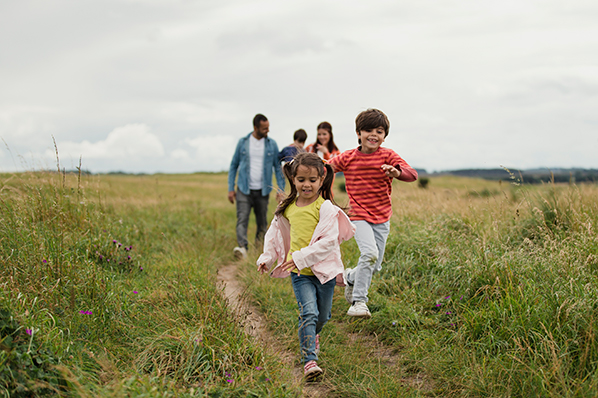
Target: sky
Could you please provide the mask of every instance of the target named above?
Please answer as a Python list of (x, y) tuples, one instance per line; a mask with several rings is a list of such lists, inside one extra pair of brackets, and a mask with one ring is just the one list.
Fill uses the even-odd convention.
[(70, 171), (78, 166), (95, 173), (118, 171), (137, 173), (183, 173), (227, 170), (238, 139), (252, 132), (252, 118), (259, 112), (270, 120), (270, 134), (281, 148), (291, 143), (294, 130), (306, 129), (309, 143), (315, 141), (317, 125), (324, 120), (332, 123), (335, 142), (341, 151), (357, 147), (354, 117), (368, 107), (383, 110), (390, 118), (390, 132), (383, 145), (393, 149), (412, 166), (429, 172), (470, 168), (598, 168), (598, 3), (594, 0), (372, 0), (264, 1), (244, 0), (2, 0), (0, 10), (0, 172), (55, 169), (58, 164)]

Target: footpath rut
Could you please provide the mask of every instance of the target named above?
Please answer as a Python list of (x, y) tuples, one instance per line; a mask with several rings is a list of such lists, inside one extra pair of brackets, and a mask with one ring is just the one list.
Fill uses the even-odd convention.
[(224, 287), (224, 293), (231, 307), (242, 321), (247, 334), (258, 341), (269, 354), (279, 357), (282, 363), (289, 371), (290, 380), (291, 384), (298, 387), (302, 386), (303, 396), (308, 398), (327, 397), (330, 390), (325, 383), (305, 383), (303, 379), (303, 369), (301, 365), (296, 364), (296, 353), (291, 352), (285, 348), (272, 343), (276, 341), (271, 332), (266, 328), (266, 320), (256, 307), (247, 301), (246, 288), (238, 281), (238, 266), (235, 262), (219, 268), (217, 279)]
[[(266, 320), (259, 310), (247, 300), (246, 288), (240, 282), (238, 276), (238, 264), (232, 263), (218, 268), (218, 281), (224, 286), (224, 293), (235, 313), (242, 321), (246, 333), (260, 343), (267, 353), (280, 358), (283, 366), (288, 369), (289, 383), (302, 389), (303, 397), (312, 398), (334, 396), (334, 388), (324, 381), (317, 383), (306, 383), (303, 379), (303, 369), (297, 360), (297, 354), (277, 344), (272, 332), (268, 329)], [(377, 337), (360, 333), (348, 332), (347, 334), (352, 344), (360, 349), (365, 357), (378, 359), (380, 366), (384, 368), (386, 372), (394, 372), (402, 368), (400, 363), (401, 356), (379, 341)], [(428, 392), (434, 389), (434, 382), (427, 377), (424, 372), (408, 372), (406, 376), (401, 378), (402, 383), (422, 392)]]

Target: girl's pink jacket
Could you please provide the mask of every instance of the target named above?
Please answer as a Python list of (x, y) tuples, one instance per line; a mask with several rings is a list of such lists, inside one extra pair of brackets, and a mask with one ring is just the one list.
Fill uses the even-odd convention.
[[(322, 285), (335, 277), (337, 286), (345, 286), (344, 275), (344, 266), (341, 259), (340, 243), (353, 238), (355, 227), (345, 213), (327, 199), (320, 207), (320, 218), (308, 246), (292, 253), (292, 257), (299, 271), (309, 266)], [(291, 272), (281, 270), (280, 265), (284, 263), (290, 248), (290, 223), (284, 216), (275, 216), (265, 236), (264, 253), (257, 259), (257, 264), (265, 263), (270, 271), (270, 276), (279, 278), (288, 277)], [(277, 265), (271, 270), (271, 266), (277, 261)]]

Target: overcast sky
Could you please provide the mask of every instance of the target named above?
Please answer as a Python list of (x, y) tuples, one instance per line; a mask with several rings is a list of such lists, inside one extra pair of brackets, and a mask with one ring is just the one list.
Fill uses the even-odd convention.
[(281, 148), (291, 143), (294, 130), (304, 128), (313, 143), (319, 122), (330, 121), (338, 148), (345, 150), (357, 146), (354, 121), (360, 111), (372, 107), (385, 111), (392, 125), (386, 143), (414, 167), (434, 171), (470, 168), (598, 167), (598, 3), (594, 0), (436, 0), (243, 1), (239, 0), (0, 0), (0, 139), (0, 171), (56, 168), (54, 136), (62, 165), (70, 170), (79, 164), (93, 172), (186, 172), (227, 170), (238, 139), (251, 131), (253, 115), (263, 112), (270, 121), (270, 135)]

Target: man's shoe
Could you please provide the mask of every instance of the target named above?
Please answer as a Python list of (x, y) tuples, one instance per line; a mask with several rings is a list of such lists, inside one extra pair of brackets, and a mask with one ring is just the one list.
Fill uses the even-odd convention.
[(352, 305), (347, 312), (348, 317), (349, 316), (363, 318), (370, 318), (371, 314), (365, 302), (360, 301), (356, 301)]
[(348, 278), (348, 274), (352, 269), (347, 267), (344, 271), (344, 277), (346, 284), (344, 293), (345, 297), (345, 298), (349, 304), (353, 304), (352, 294), (353, 296), (353, 285), (349, 283)]
[(247, 259), (247, 249), (243, 247), (235, 247), (233, 250), (233, 252), (236, 258), (239, 259)]
[(318, 378), (323, 374), (323, 370), (317, 365), (316, 361), (312, 360), (305, 364), (304, 369), (304, 376), (306, 381), (314, 381)]

